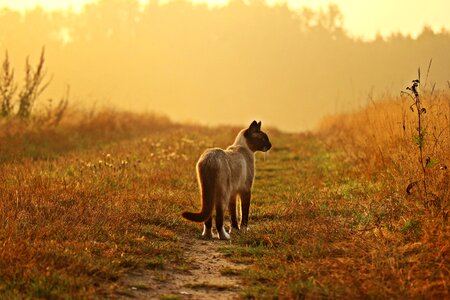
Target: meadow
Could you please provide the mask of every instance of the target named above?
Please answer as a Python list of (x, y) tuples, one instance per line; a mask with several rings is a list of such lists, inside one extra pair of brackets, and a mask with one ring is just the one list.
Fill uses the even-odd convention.
[[(332, 116), (324, 120), (318, 131), (313, 133), (285, 133), (273, 128), (263, 128), (270, 136), (274, 148), (267, 154), (257, 153), (256, 176), (250, 213), (250, 230), (245, 234), (233, 234), (231, 244), (220, 244), (220, 251), (231, 261), (243, 264), (245, 268), (234, 271), (243, 283), (237, 296), (248, 299), (274, 298), (289, 299), (318, 298), (449, 298), (449, 173), (450, 117), (449, 93), (423, 94), (423, 104), (428, 111), (422, 116), (427, 133), (420, 142), (426, 162), (424, 174), (419, 157), (417, 115), (410, 110), (411, 99), (407, 96), (382, 99), (357, 112)], [(137, 270), (155, 271), (186, 264), (182, 240), (200, 239), (201, 225), (186, 222), (179, 216), (184, 209), (198, 210), (200, 201), (195, 172), (195, 162), (206, 147), (227, 147), (241, 128), (227, 126), (211, 127), (175, 123), (163, 117), (111, 111), (101, 111), (89, 114), (68, 110), (58, 126), (8, 119), (1, 122), (0, 153), (0, 295), (4, 299), (26, 298), (100, 298), (124, 295), (120, 279)], [(422, 191), (422, 180), (426, 180), (428, 191)]]

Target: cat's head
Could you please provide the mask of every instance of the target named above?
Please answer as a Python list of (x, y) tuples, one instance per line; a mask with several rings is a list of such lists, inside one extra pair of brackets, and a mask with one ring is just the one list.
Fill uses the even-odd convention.
[(258, 151), (267, 152), (272, 146), (270, 142), (267, 134), (262, 131), (261, 130), (261, 122), (259, 122), (253, 121), (250, 125), (244, 132), (244, 136), (246, 140), (248, 147), (254, 152)]

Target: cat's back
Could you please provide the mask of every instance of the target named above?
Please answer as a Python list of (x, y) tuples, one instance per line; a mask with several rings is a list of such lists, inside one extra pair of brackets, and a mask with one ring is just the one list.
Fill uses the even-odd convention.
[(216, 148), (210, 148), (205, 150), (199, 159), (198, 164), (202, 166), (210, 166), (223, 167), (227, 166), (233, 168), (242, 168), (252, 164), (253, 158), (251, 154), (248, 150), (241, 146), (231, 146), (226, 149)]
[(204, 151), (200, 157), (197, 164), (198, 166), (202, 166), (207, 167), (207, 166), (216, 167), (223, 167), (223, 165), (227, 163), (227, 155), (223, 149), (219, 148), (209, 148)]
[(225, 154), (229, 157), (231, 161), (235, 163), (239, 163), (244, 165), (251, 164), (253, 160), (253, 156), (250, 151), (246, 148), (242, 146), (238, 145), (233, 145), (224, 150)]

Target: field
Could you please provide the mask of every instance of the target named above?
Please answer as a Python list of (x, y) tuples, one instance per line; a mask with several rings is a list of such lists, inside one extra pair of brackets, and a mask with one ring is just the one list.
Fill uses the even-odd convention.
[[(274, 146), (268, 154), (257, 153), (256, 176), (250, 213), (250, 231), (232, 235), (231, 243), (204, 241), (210, 251), (216, 251), (229, 262), (231, 267), (221, 271), (221, 276), (236, 276), (240, 286), (232, 292), (234, 297), (299, 299), (306, 298), (450, 298), (449, 204), (448, 149), (450, 145), (448, 94), (441, 94), (430, 104), (426, 116), (428, 132), (423, 150), (433, 163), (422, 173), (418, 160), (419, 150), (414, 141), (416, 120), (406, 99), (387, 99), (358, 112), (326, 119), (317, 133), (291, 134), (263, 126)], [(193, 252), (184, 245), (198, 245), (202, 226), (184, 221), (180, 216), (181, 210), (199, 210), (199, 193), (195, 175), (195, 162), (206, 147), (230, 145), (240, 128), (216, 127), (176, 124), (162, 117), (107, 111), (89, 115), (73, 115), (54, 128), (10, 121), (1, 124), (0, 149), (0, 296), (5, 299), (26, 298), (68, 298), (145, 297), (156, 289), (150, 282), (131, 287), (129, 283), (130, 274), (189, 273)], [(225, 291), (231, 287), (189, 283), (185, 288)], [(158, 296), (167, 299), (181, 299), (187, 295), (167, 293)], [(423, 175), (428, 184), (426, 197), (420, 187)], [(412, 188), (405, 192), (409, 184), (417, 181)]]

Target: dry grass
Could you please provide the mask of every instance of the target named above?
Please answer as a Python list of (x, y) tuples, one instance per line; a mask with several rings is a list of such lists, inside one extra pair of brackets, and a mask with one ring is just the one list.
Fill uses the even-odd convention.
[(188, 205), (190, 199), (197, 199), (195, 173), (189, 171), (195, 164), (194, 155), (188, 156), (184, 153), (198, 153), (213, 141), (206, 139), (196, 142), (205, 129), (173, 124), (165, 119), (152, 116), (142, 116), (113, 112), (103, 112), (90, 117), (67, 120), (56, 128), (39, 128), (18, 124), (5, 124), (5, 133), (0, 140), (2, 151), (0, 155), (0, 294), (7, 298), (24, 297), (89, 297), (109, 292), (106, 286), (115, 282), (121, 273), (132, 268), (160, 268), (169, 263), (174, 263), (182, 259), (176, 232), (187, 231), (191, 225), (181, 221), (177, 214)]
[(135, 137), (157, 132), (162, 132), (180, 127), (165, 117), (150, 114), (142, 115), (111, 110), (104, 110), (97, 112), (88, 112), (71, 109), (65, 112), (66, 113), (58, 126), (47, 122), (47, 116), (42, 114), (33, 115), (28, 121), (15, 118), (0, 119), (0, 146), (2, 150), (0, 154), (0, 163), (19, 161), (24, 158), (43, 159), (55, 158), (65, 153), (92, 148), (97, 148), (109, 143), (116, 143), (122, 140), (131, 139)]
[[(333, 148), (341, 150), (340, 156), (347, 166), (350, 175), (376, 184), (377, 190), (373, 192), (367, 186), (362, 188), (368, 199), (362, 203), (368, 213), (367, 228), (377, 231), (376, 238), (362, 246), (378, 244), (379, 250), (371, 254), (376, 262), (393, 273), (385, 279), (397, 286), (389, 288), (391, 292), (398, 291), (409, 297), (449, 297), (449, 231), (450, 189), (449, 158), (450, 140), (450, 94), (443, 92), (422, 94), (422, 100), (427, 112), (422, 117), (422, 125), (425, 130), (423, 152), (427, 162), (424, 169), (428, 190), (425, 196), (422, 183), (423, 177), (419, 149), (417, 112), (411, 110), (412, 100), (408, 97), (402, 96), (385, 99), (357, 112), (329, 118), (322, 123), (321, 134)], [(387, 290), (389, 283), (380, 285)], [(399, 296), (399, 292), (391, 295)]]
[(278, 145), (290, 145), (283, 149), (274, 150), (269, 162), (259, 167), (252, 210), (252, 234), (238, 237), (233, 246), (224, 249), (230, 258), (250, 265), (244, 274), (247, 286), (244, 296), (248, 298), (265, 298), (278, 297), (291, 299), (312, 298), (396, 298), (400, 299), (424, 297), (437, 298), (448, 297), (449, 257), (448, 239), (449, 235), (448, 223), (438, 223), (423, 212), (413, 209), (403, 191), (396, 190), (382, 172), (378, 178), (367, 178), (363, 169), (355, 169), (355, 165), (343, 160), (342, 153), (328, 150), (323, 143), (312, 136), (294, 136), (278, 141)]
[[(174, 124), (165, 119), (112, 112), (105, 112), (91, 117), (84, 115), (63, 120), (59, 127), (51, 128), (31, 126), (23, 128), (8, 125), (8, 133), (1, 136), (0, 183), (0, 295), (4, 298), (53, 298), (106, 297), (123, 290), (116, 279), (132, 269), (161, 269), (170, 264), (185, 264), (179, 241), (184, 237), (194, 238), (200, 236), (201, 226), (185, 222), (179, 215), (180, 210), (199, 208), (199, 197), (194, 165), (204, 148), (215, 146), (224, 147), (234, 140), (237, 128), (207, 128)], [(250, 217), (250, 231), (246, 234), (234, 234), (232, 244), (221, 249), (230, 259), (248, 264), (239, 274), (244, 281), (244, 298), (400, 298), (449, 298), (449, 225), (442, 212), (448, 210), (448, 190), (435, 190), (447, 193), (440, 206), (424, 206), (419, 196), (406, 196), (405, 187), (419, 175), (417, 149), (412, 140), (414, 115), (408, 115), (408, 101), (399, 99), (381, 103), (360, 112), (327, 120), (318, 135), (297, 135), (268, 130), (274, 147), (267, 156), (257, 154), (257, 171)], [(439, 180), (448, 178), (440, 167), (448, 164), (448, 96), (440, 95), (431, 99), (427, 115), (428, 147), (433, 147), (433, 133), (446, 128), (439, 136), (432, 157), (440, 160), (430, 171), (430, 179), (437, 188)], [(405, 130), (402, 129), (402, 112), (405, 112)]]
[(422, 96), (426, 112), (422, 115), (423, 139), (423, 152), (425, 171), (425, 179), (430, 188), (426, 197), (421, 189), (423, 178), (419, 147), (420, 139), (418, 132), (418, 119), (416, 111), (411, 106), (413, 102), (409, 97), (403, 96), (387, 99), (374, 104), (361, 111), (347, 115), (330, 117), (322, 123), (321, 133), (331, 143), (338, 146), (345, 153), (347, 161), (352, 163), (365, 174), (371, 176), (379, 176), (381, 172), (393, 184), (398, 191), (405, 191), (410, 184), (408, 205), (417, 206), (418, 211), (426, 207), (433, 214), (447, 220), (450, 207), (449, 199), (450, 195), (450, 184), (449, 177), (450, 159), (448, 155), (450, 147), (450, 93), (435, 92), (434, 95), (426, 94)]

